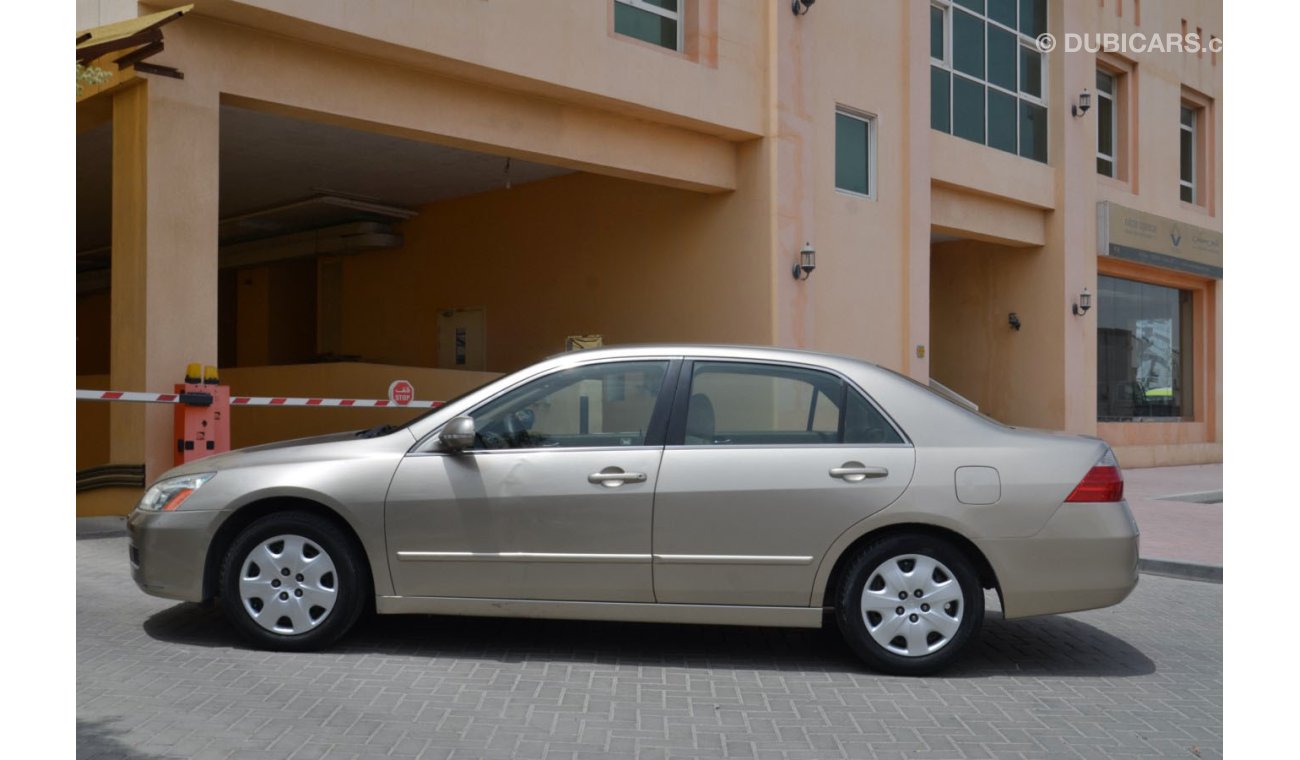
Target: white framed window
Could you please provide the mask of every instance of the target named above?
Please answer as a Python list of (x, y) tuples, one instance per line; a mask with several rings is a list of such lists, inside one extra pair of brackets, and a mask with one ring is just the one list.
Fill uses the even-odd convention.
[(681, 4), (686, 0), (614, 0), (614, 33), (631, 37), (675, 51), (683, 51), (683, 30)]
[(1117, 76), (1099, 68), (1096, 73), (1097, 109), (1097, 173), (1110, 177), (1118, 177), (1117, 142), (1119, 133)]
[(875, 167), (876, 163), (876, 121), (874, 116), (839, 105), (835, 114), (835, 187), (839, 191), (874, 199), (876, 195)]
[(930, 5), (931, 41), (931, 116), (934, 129), (1038, 161), (1047, 162), (1047, 102), (1045, 86), (1046, 57), (1036, 46), (1036, 38), (1047, 30), (1047, 0), (932, 0)]
[(1197, 125), (1199, 108), (1184, 102), (1180, 107), (1179, 141), (1180, 151), (1179, 191), (1181, 200), (1190, 203), (1198, 203), (1197, 188), (1197, 162), (1198, 144)]

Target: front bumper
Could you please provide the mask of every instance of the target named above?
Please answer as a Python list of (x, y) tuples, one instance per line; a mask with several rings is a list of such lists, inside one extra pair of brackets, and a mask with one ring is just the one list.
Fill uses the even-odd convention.
[(198, 602), (203, 600), (203, 583), (208, 547), (223, 514), (217, 510), (161, 512), (144, 512), (135, 509), (127, 519), (129, 554), (133, 581), (145, 592), (151, 595), (183, 601)]
[(1139, 532), (1126, 501), (1109, 503), (1063, 503), (1041, 531), (1027, 538), (981, 540), (976, 542), (997, 573), (1005, 618), (1012, 618), (1086, 610), (1114, 605), (1124, 600), (1137, 585)]

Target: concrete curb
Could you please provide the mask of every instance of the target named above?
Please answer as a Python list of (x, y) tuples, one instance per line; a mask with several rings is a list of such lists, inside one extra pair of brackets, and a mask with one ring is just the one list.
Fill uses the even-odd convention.
[(1138, 565), (1139, 572), (1149, 574), (1206, 582), (1222, 584), (1222, 567), (1188, 562), (1158, 559), (1140, 558)]
[(76, 519), (76, 540), (126, 536), (126, 518), (118, 516), (108, 516), (106, 517), (80, 517)]

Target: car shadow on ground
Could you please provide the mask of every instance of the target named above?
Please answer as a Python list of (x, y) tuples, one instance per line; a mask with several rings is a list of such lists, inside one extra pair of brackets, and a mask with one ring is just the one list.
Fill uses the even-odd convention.
[[(368, 615), (332, 651), (336, 653), (380, 654), (407, 657), (453, 657), (510, 663), (555, 662), (791, 671), (862, 672), (866, 670), (843, 642), (833, 624), (821, 630), (748, 627), (408, 615), (394, 616)], [(1071, 617), (1055, 616), (1006, 621), (998, 610), (990, 610), (978, 637), (955, 664), (941, 673), (944, 678), (978, 678), (1013, 675), (1088, 677), (1136, 676), (1155, 672), (1155, 662), (1123, 640)], [(180, 604), (153, 615), (144, 624), (145, 633), (158, 640), (195, 646), (244, 648), (248, 646), (215, 605)]]
[(119, 739), (124, 733), (112, 729), (109, 721), (76, 719), (76, 758), (112, 758), (116, 760), (161, 760), (161, 756), (144, 753)]

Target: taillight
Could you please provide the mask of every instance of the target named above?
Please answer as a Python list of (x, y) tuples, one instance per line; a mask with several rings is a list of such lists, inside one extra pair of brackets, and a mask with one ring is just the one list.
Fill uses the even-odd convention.
[(1087, 473), (1066, 500), (1066, 502), (1115, 502), (1123, 499), (1123, 476), (1113, 452), (1108, 448), (1103, 456)]

